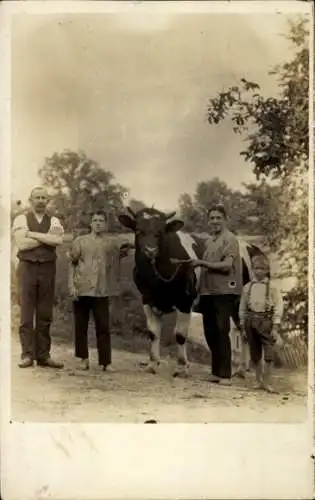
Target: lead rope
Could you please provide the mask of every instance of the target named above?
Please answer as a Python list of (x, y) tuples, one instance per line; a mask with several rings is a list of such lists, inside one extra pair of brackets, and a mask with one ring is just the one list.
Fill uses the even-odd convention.
[(179, 264), (176, 268), (174, 272), (170, 278), (165, 278), (162, 276), (161, 276), (156, 267), (155, 262), (156, 261), (152, 260), (152, 265), (155, 273), (158, 277), (160, 279), (164, 282), (168, 283), (172, 281), (173, 281), (177, 274), (181, 266), (181, 264)]

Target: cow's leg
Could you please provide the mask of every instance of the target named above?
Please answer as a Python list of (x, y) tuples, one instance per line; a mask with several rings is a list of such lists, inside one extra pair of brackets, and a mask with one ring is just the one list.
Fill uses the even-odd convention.
[(177, 347), (177, 367), (172, 376), (188, 376), (188, 367), (189, 367), (187, 355), (187, 343), (188, 331), (191, 317), (191, 313), (184, 313), (177, 310), (177, 313), (175, 329), (175, 335)]
[(145, 370), (150, 373), (156, 373), (158, 366), (160, 362), (160, 341), (162, 326), (162, 319), (155, 314), (152, 309), (149, 305), (144, 305), (144, 311), (146, 318), (147, 327), (149, 332), (150, 345), (149, 362)]

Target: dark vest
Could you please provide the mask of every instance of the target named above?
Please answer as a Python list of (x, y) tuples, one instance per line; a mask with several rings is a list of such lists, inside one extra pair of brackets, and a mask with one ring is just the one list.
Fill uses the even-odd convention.
[[(22, 261), (41, 262), (50, 262), (56, 260), (56, 252), (55, 248), (44, 244), (42, 244), (38, 247), (33, 249), (27, 250), (21, 250), (17, 253), (17, 257)], [(51, 217), (45, 214), (41, 222), (39, 223), (36, 218), (32, 211), (26, 214), (28, 230), (34, 232), (46, 233), (49, 231), (51, 222)]]

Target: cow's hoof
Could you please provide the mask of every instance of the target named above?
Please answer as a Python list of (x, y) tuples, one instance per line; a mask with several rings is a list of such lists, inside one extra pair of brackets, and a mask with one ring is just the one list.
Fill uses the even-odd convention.
[(145, 371), (146, 373), (155, 374), (157, 373), (157, 368), (155, 366), (149, 365), (145, 368)]
[(141, 361), (139, 364), (140, 367), (147, 367), (149, 363), (146, 361)]
[(189, 374), (188, 375), (188, 370), (175, 369), (172, 375), (175, 378), (184, 378), (184, 379), (188, 378)]

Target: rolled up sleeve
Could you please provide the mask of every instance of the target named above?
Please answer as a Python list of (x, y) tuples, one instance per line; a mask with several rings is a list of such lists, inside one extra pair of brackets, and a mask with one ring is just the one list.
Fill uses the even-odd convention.
[(280, 324), (280, 323), (282, 319), (284, 306), (282, 297), (281, 293), (276, 287), (272, 287), (271, 290), (271, 296), (273, 304), (273, 323), (276, 324)]
[(55, 234), (63, 238), (64, 236), (64, 229), (59, 219), (55, 217), (52, 217), (51, 222), (51, 224), (49, 232), (53, 234)]
[(81, 256), (81, 249), (80, 238), (79, 240), (78, 238), (74, 240), (71, 246), (69, 253), (69, 257), (71, 261), (73, 264), (77, 264)]
[(19, 249), (21, 245), (24, 242), (25, 238), (26, 231), (28, 230), (27, 223), (27, 221), (25, 215), (19, 215), (14, 219), (12, 227), (12, 231), (14, 240), (14, 242)]
[(226, 243), (223, 253), (223, 260), (228, 260), (226, 259), (232, 258), (233, 262), (239, 255), (239, 246), (237, 240), (233, 238), (234, 239), (229, 239)]

